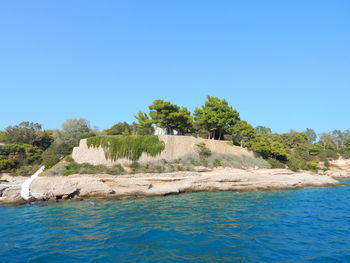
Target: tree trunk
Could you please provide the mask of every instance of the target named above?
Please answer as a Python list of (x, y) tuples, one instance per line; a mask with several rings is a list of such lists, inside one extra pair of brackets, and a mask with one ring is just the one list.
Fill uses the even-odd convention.
[(221, 140), (222, 133), (222, 129), (220, 129), (219, 134), (219, 138), (217, 139)]
[(169, 135), (173, 135), (173, 131), (172, 128), (168, 127), (166, 128), (167, 130), (167, 134)]

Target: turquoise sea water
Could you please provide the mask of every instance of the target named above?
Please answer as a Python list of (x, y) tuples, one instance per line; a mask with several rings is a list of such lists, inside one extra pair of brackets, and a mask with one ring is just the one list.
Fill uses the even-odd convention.
[(267, 192), (218, 192), (185, 194), (163, 197), (141, 198), (132, 198), (115, 201), (71, 201), (54, 204), (38, 203), (17, 207), (0, 207), (0, 262), (350, 262), (350, 186), (339, 187)]

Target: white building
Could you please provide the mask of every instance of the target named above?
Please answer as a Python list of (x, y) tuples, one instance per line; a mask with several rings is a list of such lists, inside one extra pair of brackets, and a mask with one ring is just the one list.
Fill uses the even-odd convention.
[[(154, 130), (154, 135), (168, 135), (167, 129), (158, 127), (155, 125), (153, 126)], [(178, 133), (175, 129), (173, 132), (173, 135), (178, 135)]]

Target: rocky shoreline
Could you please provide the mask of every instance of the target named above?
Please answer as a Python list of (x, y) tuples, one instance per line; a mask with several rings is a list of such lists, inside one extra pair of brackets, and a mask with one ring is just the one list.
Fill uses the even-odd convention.
[[(110, 175), (106, 174), (79, 174), (67, 176), (40, 176), (31, 183), (30, 188), (31, 196), (28, 202), (41, 201), (56, 201), (69, 199), (80, 200), (90, 198), (105, 199), (109, 199), (133, 196), (162, 196), (172, 194), (177, 194), (187, 192), (212, 191), (246, 191), (267, 190), (294, 189), (310, 187), (321, 187), (336, 186), (343, 185), (329, 174), (320, 175), (305, 171), (299, 172), (295, 172), (285, 169), (257, 169), (247, 170), (227, 168), (219, 168), (212, 171), (200, 172), (179, 172), (156, 174)], [(15, 177), (8, 175), (3, 175), (0, 179), (0, 204), (7, 204), (14, 205), (23, 204), (27, 202), (20, 196), (21, 186), (27, 177)], [(350, 175), (347, 171), (343, 176)]]

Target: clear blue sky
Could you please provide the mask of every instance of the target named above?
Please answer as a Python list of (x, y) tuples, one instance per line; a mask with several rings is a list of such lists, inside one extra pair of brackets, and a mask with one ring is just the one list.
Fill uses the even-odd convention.
[(134, 121), (133, 115), (139, 110), (147, 110), (147, 106), (155, 99), (160, 98), (193, 109), (203, 103), (207, 94), (225, 98), (240, 112), (242, 118), (254, 125), (270, 126), (275, 132), (285, 132), (290, 129), (303, 130), (308, 127), (313, 128), (318, 132), (350, 128), (349, 118), (350, 114), (350, 1), (329, 0), (253, 1), (205, 1), (201, 0), (151, 1), (90, 1), (84, 0), (20, 1), (13, 0), (0, 2), (0, 129), (26, 120), (41, 123), (46, 129), (59, 128), (63, 121), (69, 118), (85, 117), (103, 130), (120, 121)]

